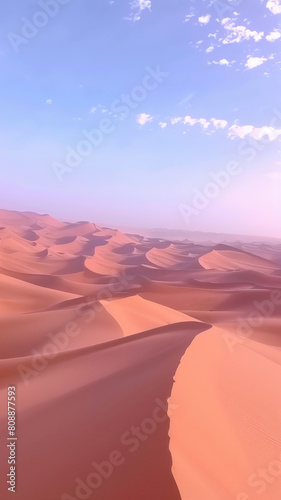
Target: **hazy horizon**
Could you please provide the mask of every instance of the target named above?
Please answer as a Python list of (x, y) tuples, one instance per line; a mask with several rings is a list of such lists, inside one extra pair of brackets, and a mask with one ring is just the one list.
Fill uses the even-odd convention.
[[(203, 236), (206, 234), (207, 238), (211, 235), (215, 237), (222, 237), (221, 241), (232, 242), (236, 241), (236, 238), (242, 238), (241, 242), (246, 240), (255, 242), (267, 241), (271, 241), (276, 243), (281, 242), (281, 238), (256, 234), (251, 234), (235, 233), (226, 231), (222, 232), (193, 230), (187, 228), (179, 229), (169, 227), (141, 226), (133, 225), (135, 226), (128, 226), (120, 224), (111, 224), (110, 222), (95, 220), (90, 217), (85, 219), (61, 217), (57, 217), (51, 212), (42, 213), (31, 210), (21, 210), (8, 209), (4, 207), (0, 207), (0, 211), (9, 212), (17, 212), (25, 214), (32, 213), (38, 214), (38, 216), (49, 216), (55, 219), (68, 224), (77, 224), (83, 222), (88, 222), (93, 223), (100, 227), (118, 230), (121, 232), (133, 235), (134, 234), (146, 237), (153, 237), (173, 240), (183, 240), (187, 238), (189, 232), (194, 241), (196, 233)], [(201, 241), (202, 237), (197, 241)]]

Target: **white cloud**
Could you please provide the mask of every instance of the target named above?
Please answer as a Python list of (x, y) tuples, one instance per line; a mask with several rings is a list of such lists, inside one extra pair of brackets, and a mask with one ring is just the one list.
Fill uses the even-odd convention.
[(215, 38), (216, 40), (217, 36), (217, 33), (209, 33), (208, 36), (210, 38)]
[(89, 112), (93, 114), (95, 113), (97, 108), (95, 107), (91, 107), (90, 111)]
[(186, 124), (187, 124), (192, 126), (196, 124), (198, 120), (190, 117), (191, 116), (186, 116), (185, 118), (184, 116), (183, 123)]
[(206, 53), (209, 53), (213, 51), (214, 50), (214, 46), (211, 46), (206, 49)]
[(248, 56), (247, 63), (246, 61), (245, 67), (249, 68), (247, 69), (252, 69), (261, 65), (266, 61), (267, 61), (267, 58), (263, 56), (262, 57), (258, 57)]
[(253, 125), (245, 125), (241, 126), (236, 123), (229, 127), (227, 120), (212, 118), (209, 120), (205, 118), (193, 118), (188, 115), (183, 118), (179, 117), (171, 119), (171, 123), (175, 124), (181, 122), (186, 125), (193, 126), (197, 124), (201, 125), (203, 129), (207, 131), (206, 134), (212, 134), (221, 129), (222, 130), (227, 128), (228, 137), (232, 139), (238, 138), (243, 139), (248, 136), (253, 138), (258, 141), (261, 141), (266, 136), (270, 142), (274, 141), (280, 138), (281, 141), (281, 129), (276, 129), (271, 126), (254, 127)]
[(46, 103), (51, 104), (53, 103), (53, 100), (52, 99), (48, 99), (47, 98)]
[(250, 125), (241, 126), (237, 125), (234, 125), (229, 128), (228, 135), (233, 139), (236, 137), (243, 139), (247, 136), (252, 137), (257, 140), (261, 140), (265, 136), (267, 136), (270, 142), (275, 140), (281, 136), (281, 129), (274, 129), (273, 127), (267, 126), (259, 127), (255, 128), (254, 126)]
[(144, 113), (142, 113), (137, 116), (137, 122), (142, 126), (149, 122), (150, 122), (154, 119), (153, 118), (151, 115)]
[(165, 122), (159, 122), (159, 126), (163, 129), (167, 127), (167, 123)]
[[(251, 137), (257, 141), (261, 141), (266, 136), (270, 142), (272, 142), (278, 139), (281, 141), (281, 129), (276, 129), (271, 126), (256, 127), (252, 125), (239, 125), (236, 121), (233, 125), (229, 126), (227, 120), (214, 118), (209, 119), (203, 118), (194, 118), (189, 115), (182, 117), (175, 117), (171, 119), (172, 126), (180, 123), (192, 127), (199, 124), (206, 133), (210, 135), (219, 130), (225, 130), (225, 131), (230, 139), (238, 138), (243, 139), (248, 136)], [(159, 125), (167, 125), (166, 123), (160, 122)]]
[(225, 120), (221, 120), (213, 118), (210, 119), (212, 120), (210, 120), (216, 129), (221, 129), (219, 128), (224, 129), (228, 124), (229, 123)]
[(268, 0), (266, 7), (274, 14), (281, 14), (281, 0)]
[(193, 13), (186, 15), (184, 22), (189, 22), (191, 18), (192, 18), (196, 15)]
[(242, 139), (247, 135), (249, 135), (254, 129), (254, 127), (250, 125), (241, 126), (237, 125), (232, 125), (229, 129), (228, 135), (232, 138), (238, 137)]
[(213, 64), (224, 66), (226, 66), (230, 67), (234, 61), (231, 62), (226, 59), (222, 59), (219, 61), (213, 61)]
[(268, 137), (270, 142), (274, 141), (275, 140), (279, 137), (281, 136), (281, 129), (275, 129), (272, 127), (268, 126), (264, 126), (259, 128), (255, 128), (251, 134), (252, 138), (253, 137), (257, 140), (261, 140), (264, 136)]
[(227, 17), (228, 18), (223, 18), (221, 21), (221, 23), (223, 26), (229, 22), (230, 20), (231, 22), (231, 18)]
[(172, 126), (173, 125), (174, 125), (181, 122), (185, 125), (193, 126), (197, 124), (200, 124), (204, 130), (208, 129), (212, 124), (216, 130), (220, 129), (224, 129), (228, 124), (229, 123), (225, 120), (220, 119), (212, 118), (209, 120), (205, 118), (192, 118), (192, 117), (188, 115), (184, 117), (176, 117), (171, 119)]
[(174, 125), (180, 122), (183, 122), (184, 125), (194, 126), (195, 125), (198, 123), (199, 124), (204, 128), (202, 129), (206, 129), (209, 127), (210, 123), (211, 122), (204, 118), (198, 118), (200, 119), (194, 118), (192, 118), (192, 117), (188, 115), (182, 118), (183, 117), (180, 117), (172, 118), (171, 121), (172, 125)]
[(203, 129), (207, 129), (209, 127), (210, 123), (211, 122), (207, 121), (205, 118), (201, 118), (197, 120), (198, 123), (202, 125)]
[(176, 117), (171, 119), (171, 124), (174, 125), (182, 121), (184, 119), (180, 117)]
[(275, 29), (274, 30), (274, 31), (270, 33), (266, 36), (266, 40), (270, 42), (273, 42), (277, 40), (281, 37), (281, 32), (279, 30)]
[(140, 20), (141, 18), (142, 11), (146, 9), (151, 10), (151, 0), (135, 0), (130, 4), (131, 6), (131, 11), (129, 15), (130, 16), (124, 19), (129, 20), (135, 22)]
[(203, 25), (204, 25), (208, 24), (211, 18), (211, 16), (212, 15), (208, 14), (204, 16), (200, 16), (198, 19), (199, 23)]
[(221, 42), (224, 44), (239, 43), (245, 40), (250, 40), (252, 37), (256, 43), (264, 37), (264, 31), (259, 32), (245, 27), (246, 26), (235, 26), (235, 23), (229, 18), (224, 18), (221, 22), (222, 25), (228, 33), (227, 37)]

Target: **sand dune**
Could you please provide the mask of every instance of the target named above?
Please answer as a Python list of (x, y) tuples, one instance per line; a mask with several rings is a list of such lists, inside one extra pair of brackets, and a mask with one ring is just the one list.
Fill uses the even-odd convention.
[[(228, 244), (217, 244), (218, 238), (200, 235), (200, 243), (126, 234), (85, 221), (74, 223), (62, 222), (48, 215), (0, 210), (0, 316), (1, 430), (7, 427), (7, 386), (15, 385), (17, 389), (18, 478), (17, 493), (19, 499), (62, 500), (96, 499), (101, 500), (252, 500), (259, 498), (279, 500), (281, 469), (281, 407), (280, 403), (281, 357), (280, 325), (281, 313), (281, 257), (280, 242), (219, 237)], [(0, 452), (0, 471), (7, 471), (7, 454), (4, 444)], [(2, 480), (0, 484), (0, 499), (8, 500), (11, 496)], [(6, 430), (0, 439), (5, 443)], [(268, 475), (259, 476), (264, 469)]]
[(262, 269), (266, 269), (271, 270), (280, 269), (279, 265), (267, 259), (265, 259), (243, 251), (235, 251), (230, 249), (226, 250), (216, 249), (209, 253), (200, 257), (199, 260), (200, 264), (206, 269), (227, 270)]
[(136, 296), (109, 301), (100, 301), (105, 308), (116, 320), (122, 328), (124, 335), (129, 335), (147, 330), (168, 324), (179, 323), (187, 321), (187, 320), (192, 321), (195, 319), (173, 309), (144, 299), (137, 295)]
[[(250, 339), (244, 339), (243, 343), (235, 345), (235, 353), (228, 351), (223, 332), (213, 328), (205, 334), (198, 336), (183, 357), (175, 377), (175, 382), (169, 402), (171, 408), (170, 415), (171, 423), (169, 433), (171, 438), (170, 447), (173, 462), (172, 471), (183, 499), (201, 500), (203, 498), (214, 500), (248, 499), (257, 498), (264, 492), (264, 498), (275, 500), (280, 494), (280, 472), (275, 460), (280, 460), (281, 425), (280, 387), (279, 383), (281, 376), (281, 350), (265, 347), (267, 342), (266, 335), (257, 342)], [(269, 468), (268, 481), (261, 479), (260, 471)], [(177, 412), (171, 411), (176, 406)], [(279, 348), (281, 343), (279, 335)]]

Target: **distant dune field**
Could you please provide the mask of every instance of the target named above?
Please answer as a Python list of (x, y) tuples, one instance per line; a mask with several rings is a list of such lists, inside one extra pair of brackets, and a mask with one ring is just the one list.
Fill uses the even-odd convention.
[[(6, 446), (7, 411), (5, 403), (8, 386), (15, 386), (17, 393), (17, 493), (19, 500), (39, 499), (44, 500), (250, 500), (278, 500), (281, 489), (281, 332), (281, 244), (267, 241), (238, 241), (223, 243), (198, 242), (162, 239), (126, 234), (88, 222), (65, 223), (46, 215), (0, 210), (0, 310), (1, 430), (2, 451)], [(1, 499), (11, 498), (3, 481), (0, 485)], [(7, 470), (7, 454), (1, 453), (1, 470)]]

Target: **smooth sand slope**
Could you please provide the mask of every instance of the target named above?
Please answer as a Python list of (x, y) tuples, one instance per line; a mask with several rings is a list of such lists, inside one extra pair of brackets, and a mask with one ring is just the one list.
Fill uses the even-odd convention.
[[(7, 386), (15, 385), (17, 393), (17, 499), (38, 498), (45, 500), (253, 500), (258, 499), (279, 500), (281, 484), (281, 347), (280, 332), (281, 310), (281, 245), (277, 243), (240, 241), (224, 244), (166, 240), (126, 234), (85, 221), (74, 223), (61, 222), (48, 215), (0, 210), (0, 347), (1, 401), (0, 469), (4, 478), (8, 471), (7, 432)], [(0, 499), (11, 499), (4, 481), (0, 480)]]

